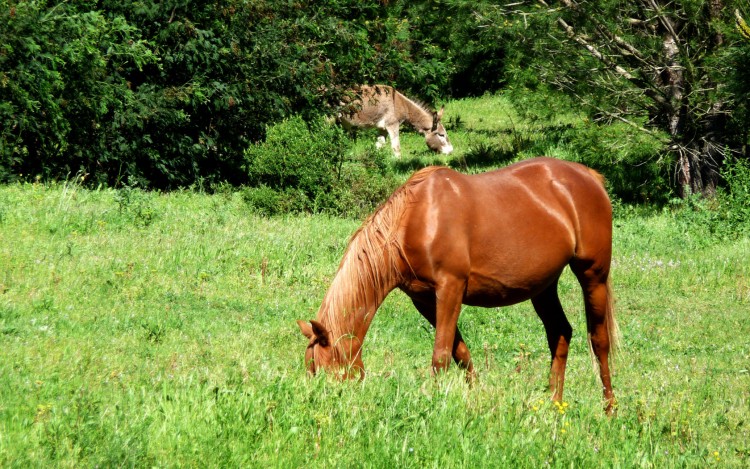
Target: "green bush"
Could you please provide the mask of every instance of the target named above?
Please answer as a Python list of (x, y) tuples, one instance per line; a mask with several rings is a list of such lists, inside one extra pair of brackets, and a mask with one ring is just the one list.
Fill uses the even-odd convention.
[(133, 178), (143, 189), (188, 187), (197, 183), (243, 185), (243, 152), (251, 142), (263, 140), (266, 126), (298, 113), (308, 119), (322, 113), (340, 101), (341, 91), (360, 83), (396, 83), (404, 89), (420, 90), (419, 96), (434, 98), (447, 84), (449, 54), (415, 29), (427, 26), (407, 15), (408, 1), (389, 4), (343, 0), (280, 2), (274, 0), (210, 2), (103, 1), (53, 2), (30, 0), (2, 4), (0, 17), (0, 182), (21, 179), (61, 180), (75, 173), (87, 174), (86, 184), (119, 186)]
[(572, 151), (578, 161), (601, 172), (606, 177), (610, 191), (625, 202), (648, 203), (667, 203), (671, 191), (670, 184), (671, 159), (661, 157), (663, 143), (655, 137), (625, 124), (616, 122), (603, 126), (588, 121), (581, 125), (575, 126), (566, 131), (562, 138)]
[(750, 163), (746, 160), (735, 159), (726, 161), (722, 169), (722, 176), (726, 184), (726, 188), (721, 188), (719, 197), (724, 208), (724, 218), (723, 223), (732, 233), (746, 233), (750, 232)]
[(671, 201), (674, 217), (686, 232), (692, 231), (701, 233), (706, 243), (716, 240), (734, 239), (750, 232), (750, 164), (745, 160), (729, 160), (724, 163), (721, 172), (725, 185), (720, 187), (714, 198), (705, 198), (696, 193), (685, 199), (675, 199)]
[(305, 208), (312, 210), (316, 205), (316, 201), (331, 192), (334, 181), (343, 159), (347, 144), (347, 139), (342, 129), (338, 126), (329, 125), (320, 118), (309, 125), (299, 116), (294, 116), (268, 128), (265, 142), (252, 145), (245, 151), (245, 169), (247, 173), (249, 185), (255, 187), (266, 186), (276, 191), (280, 191), (289, 188), (301, 191), (308, 200)]
[(392, 194), (399, 182), (392, 172), (390, 161), (392, 153), (390, 148), (377, 149), (372, 145), (364, 152), (356, 155), (344, 162), (340, 176), (336, 182), (330, 203), (330, 212), (339, 215), (352, 218), (362, 218), (371, 212)]
[(370, 211), (389, 195), (395, 186), (395, 181), (388, 163), (389, 152), (372, 150), (358, 156), (350, 156), (352, 143), (340, 126), (330, 124), (323, 119), (317, 119), (307, 124), (300, 116), (294, 116), (268, 128), (265, 142), (252, 145), (245, 151), (245, 163), (243, 167), (247, 175), (249, 187), (243, 191), (243, 196), (249, 207), (258, 213), (266, 216), (284, 213), (328, 213), (345, 216), (358, 217)]
[(112, 179), (130, 166), (129, 162), (115, 157), (129, 141), (127, 131), (131, 122), (141, 122), (145, 117), (132, 110), (139, 107), (133, 90), (131, 73), (139, 73), (146, 66), (159, 60), (137, 29), (120, 16), (111, 16), (64, 2), (49, 7), (46, 2), (30, 1), (0, 8), (0, 136), (0, 182), (22, 178), (62, 179), (79, 172), (93, 175), (88, 180), (93, 183), (100, 182), (100, 174), (109, 172)]

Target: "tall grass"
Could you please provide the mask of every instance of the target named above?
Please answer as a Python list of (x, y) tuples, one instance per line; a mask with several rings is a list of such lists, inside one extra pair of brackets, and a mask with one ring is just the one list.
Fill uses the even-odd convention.
[(624, 343), (614, 382), (619, 401), (618, 416), (604, 417), (598, 380), (588, 362), (579, 289), (569, 272), (561, 279), (561, 298), (576, 331), (569, 365), (565, 404), (553, 405), (545, 388), (549, 360), (542, 327), (529, 304), (491, 310), (465, 308), (460, 322), (478, 365), (480, 383), (469, 389), (456, 369), (437, 382), (428, 375), (433, 333), (401, 293), (393, 293), (378, 314), (366, 342), (365, 361), (369, 374), (364, 382), (339, 384), (323, 377), (307, 379), (302, 364), (304, 341), (293, 320), (313, 317), (355, 222), (318, 216), (263, 219), (251, 215), (240, 196), (183, 192), (161, 195), (138, 192), (127, 202), (149, 208), (150, 223), (138, 221), (117, 191), (83, 191), (75, 185), (13, 185), (0, 188), (3, 210), (0, 238), (0, 464), (5, 467), (122, 465), (145, 466), (365, 466), (538, 467), (542, 466), (695, 467), (717, 464), (739, 467), (748, 463), (750, 312), (750, 239), (719, 243), (695, 242), (668, 213), (624, 216), (616, 220), (615, 285)]

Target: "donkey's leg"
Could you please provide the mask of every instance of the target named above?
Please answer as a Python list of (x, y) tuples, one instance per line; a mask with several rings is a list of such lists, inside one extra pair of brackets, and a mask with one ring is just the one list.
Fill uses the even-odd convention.
[[(473, 383), (475, 379), (475, 374), (470, 352), (462, 337), (460, 330), (456, 326), (456, 333), (453, 344), (452, 355), (454, 360), (458, 366), (466, 370), (466, 378), (469, 383)], [(427, 298), (412, 298), (413, 304), (423, 317), (434, 327), (436, 327), (436, 303), (434, 295)]]
[(611, 292), (608, 283), (608, 271), (604, 272), (600, 269), (590, 268), (586, 269), (578, 268), (572, 263), (571, 268), (576, 275), (583, 290), (584, 302), (588, 332), (593, 352), (599, 367), (605, 402), (605, 409), (608, 414), (613, 413), (615, 400), (611, 382), (609, 359), (612, 334), (616, 327), (611, 309)]
[(564, 378), (569, 346), (572, 335), (572, 328), (566, 317), (560, 302), (557, 291), (557, 281), (531, 300), (536, 312), (542, 321), (546, 331), (547, 339), (551, 355), (551, 366), (549, 382), (554, 401), (563, 401)]
[(385, 145), (386, 141), (386, 137), (389, 133), (384, 129), (378, 129), (378, 136), (376, 142), (376, 149), (380, 149)]
[(400, 158), (401, 154), (400, 142), (399, 135), (399, 123), (395, 123), (386, 127), (389, 136), (392, 149), (395, 155)]
[(432, 362), (434, 372), (444, 371), (448, 368), (457, 335), (457, 321), (460, 314), (465, 282), (455, 278), (448, 278), (438, 283), (435, 293), (436, 298), (435, 319), (435, 325), (436, 331)]

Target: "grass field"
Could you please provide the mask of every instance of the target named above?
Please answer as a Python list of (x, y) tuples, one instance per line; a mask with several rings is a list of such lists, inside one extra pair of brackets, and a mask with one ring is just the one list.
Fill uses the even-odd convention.
[[(543, 328), (529, 303), (498, 309), (465, 308), (459, 321), (478, 368), (479, 383), (469, 388), (455, 366), (444, 378), (432, 379), (429, 371), (433, 333), (403, 294), (393, 292), (376, 316), (365, 343), (364, 359), (369, 375), (363, 382), (337, 383), (323, 377), (306, 378), (302, 361), (306, 343), (294, 321), (313, 318), (357, 221), (320, 216), (256, 217), (237, 193), (205, 194), (188, 191), (160, 194), (129, 190), (83, 190), (75, 181), (57, 184), (22, 184), (0, 187), (0, 467), (186, 466), (245, 467), (745, 467), (750, 466), (750, 238), (709, 239), (677, 220), (670, 211), (618, 209), (615, 222), (614, 281), (623, 347), (616, 361), (614, 384), (619, 406), (614, 419), (603, 415), (600, 385), (587, 349), (580, 291), (569, 271), (561, 278), (560, 295), (574, 329), (564, 403), (552, 404), (546, 388), (549, 359)], [(483, 146), (511, 113), (469, 112), (486, 101), (448, 103), (465, 117), (462, 129), (450, 135), (456, 147)], [(402, 160), (404, 175), (424, 158), (418, 135), (403, 136), (404, 151), (419, 155)]]

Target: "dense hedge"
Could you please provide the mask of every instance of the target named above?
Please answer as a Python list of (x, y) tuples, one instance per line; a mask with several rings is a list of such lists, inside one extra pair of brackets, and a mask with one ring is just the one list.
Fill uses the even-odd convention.
[(340, 90), (354, 83), (381, 81), (425, 89), (421, 96), (434, 96), (447, 80), (447, 54), (416, 33), (399, 3), (363, 3), (356, 0), (276, 1), (224, 1), (118, 2), (105, 0), (73, 2), (24, 1), (0, 5), (0, 178), (0, 182), (21, 178), (64, 178), (81, 172), (90, 182), (116, 185), (133, 179), (143, 187), (169, 188), (216, 181), (247, 182), (246, 175), (240, 170), (244, 149), (262, 138), (267, 125), (297, 113), (309, 119), (338, 101)]

